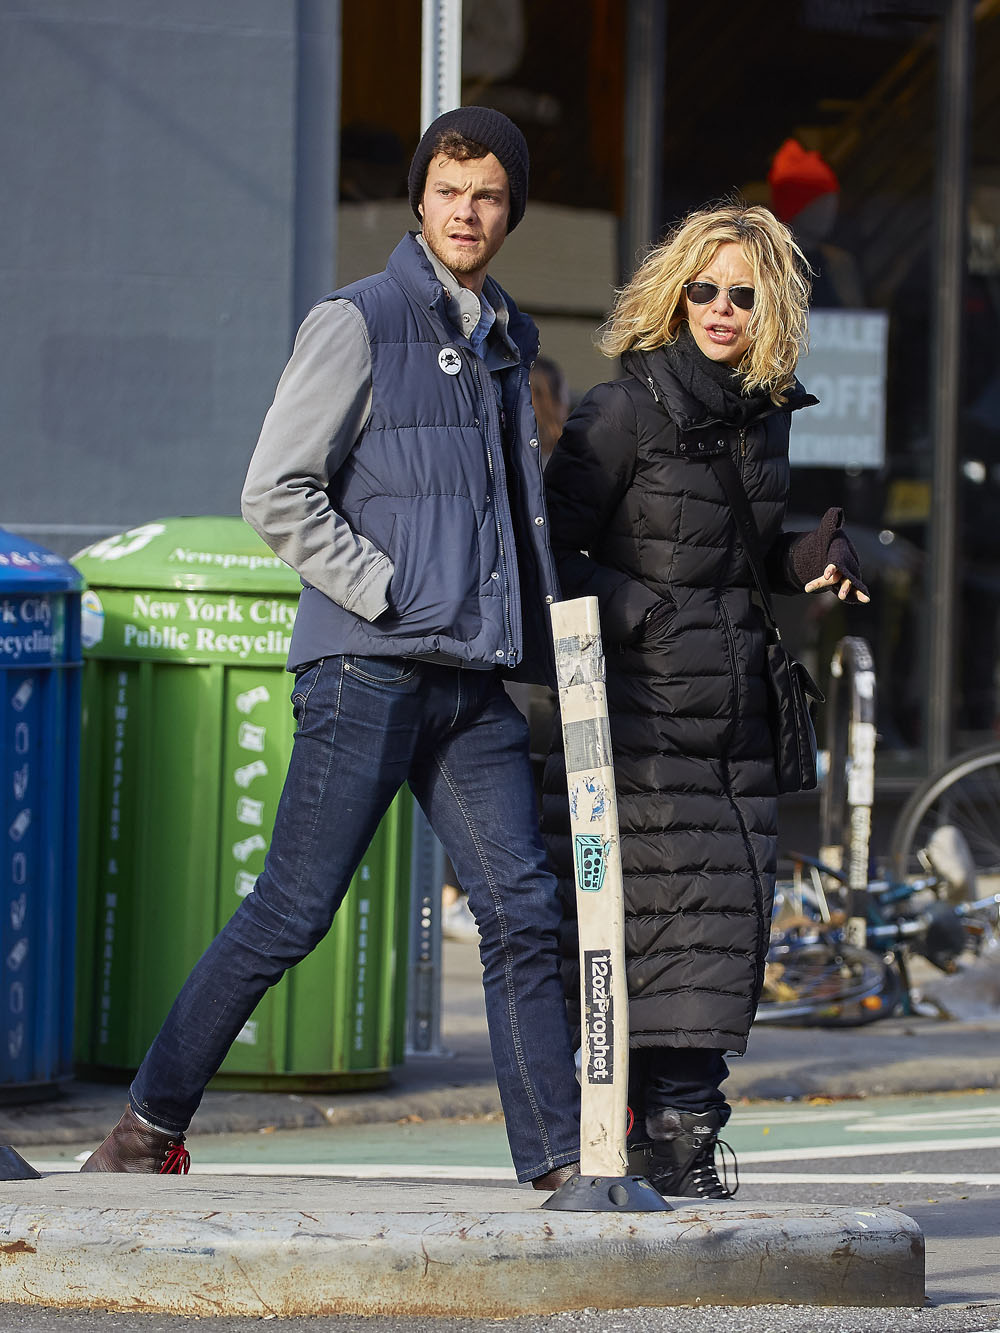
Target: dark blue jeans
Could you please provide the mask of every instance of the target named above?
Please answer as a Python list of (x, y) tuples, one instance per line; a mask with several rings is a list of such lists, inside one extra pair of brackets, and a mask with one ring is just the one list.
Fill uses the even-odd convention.
[(212, 1076), (265, 991), (324, 937), (384, 813), (403, 782), (408, 782), (455, 867), (479, 926), (490, 1041), (514, 1165), (520, 1180), (529, 1180), (579, 1158), (579, 1094), (558, 964), (557, 934), (561, 913), (539, 833), (526, 724), (492, 671), (463, 670), (404, 659), (337, 656), (310, 666), (297, 676), (292, 697), (298, 729), (264, 869), (255, 886), (196, 965), (135, 1077), (130, 1094), (133, 1109), (156, 1127), (170, 1133), (184, 1133)]

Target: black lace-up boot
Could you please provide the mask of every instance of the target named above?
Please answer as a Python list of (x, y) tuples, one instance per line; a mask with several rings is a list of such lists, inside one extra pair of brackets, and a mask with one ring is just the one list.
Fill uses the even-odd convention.
[[(719, 1112), (690, 1113), (664, 1108), (646, 1116), (646, 1126), (652, 1148), (647, 1167), (649, 1181), (662, 1195), (710, 1199), (726, 1199), (734, 1196), (738, 1188), (738, 1174), (735, 1153), (717, 1137), (724, 1121)], [(723, 1180), (719, 1178), (715, 1163), (716, 1149), (722, 1150)], [(730, 1188), (725, 1152), (730, 1154), (733, 1182)]]

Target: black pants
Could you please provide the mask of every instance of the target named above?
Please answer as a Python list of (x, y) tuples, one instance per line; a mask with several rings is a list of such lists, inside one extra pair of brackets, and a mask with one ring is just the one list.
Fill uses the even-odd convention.
[(629, 1104), (635, 1116), (634, 1134), (644, 1137), (645, 1115), (667, 1107), (692, 1114), (713, 1110), (719, 1112), (724, 1125), (730, 1116), (730, 1108), (720, 1089), (729, 1072), (722, 1051), (709, 1049), (658, 1047), (632, 1049), (629, 1054)]

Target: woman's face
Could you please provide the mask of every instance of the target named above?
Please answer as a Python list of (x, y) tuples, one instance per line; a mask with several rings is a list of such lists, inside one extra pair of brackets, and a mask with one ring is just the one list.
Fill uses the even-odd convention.
[(740, 245), (731, 242), (721, 245), (709, 263), (689, 280), (713, 284), (718, 288), (715, 298), (704, 304), (695, 304), (685, 292), (684, 309), (694, 340), (701, 351), (711, 360), (733, 366), (739, 363), (751, 342), (746, 331), (752, 312), (736, 305), (730, 300), (729, 287), (754, 287), (752, 270)]

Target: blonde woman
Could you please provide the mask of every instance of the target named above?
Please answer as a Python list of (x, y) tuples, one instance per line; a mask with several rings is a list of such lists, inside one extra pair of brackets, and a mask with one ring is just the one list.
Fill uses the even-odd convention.
[[(604, 633), (625, 887), (634, 1141), (646, 1141), (649, 1177), (664, 1194), (722, 1198), (736, 1190), (715, 1171), (715, 1146), (730, 1111), (721, 1090), (728, 1053), (743, 1054), (761, 988), (775, 876), (777, 807), (772, 742), (766, 713), (765, 622), (752, 597), (753, 579), (729, 504), (706, 453), (726, 448), (736, 460), (761, 539), (770, 586), (780, 592), (834, 590), (843, 600), (869, 600), (839, 510), (829, 510), (813, 533), (782, 533), (789, 482), (788, 443), (791, 414), (816, 402), (794, 378), (809, 303), (808, 266), (787, 228), (764, 208), (728, 204), (693, 213), (650, 253), (617, 301), (601, 342), (605, 354), (622, 358), (625, 378), (594, 387), (570, 417), (545, 473), (552, 539), (565, 597), (598, 596)], [(552, 755), (546, 770), (545, 828), (569, 905), (572, 882), (566, 790), (561, 755)]]

